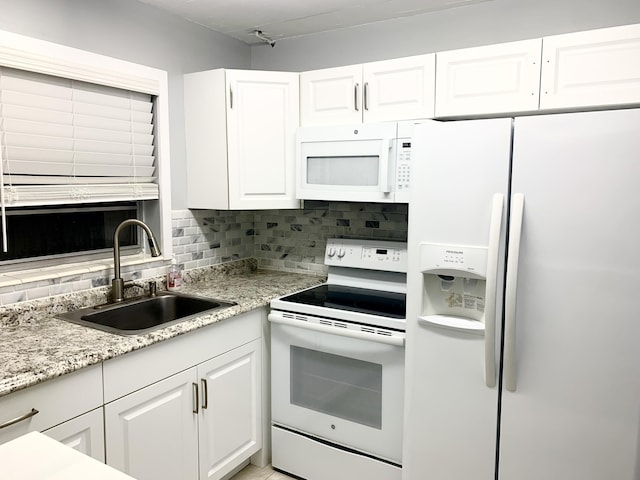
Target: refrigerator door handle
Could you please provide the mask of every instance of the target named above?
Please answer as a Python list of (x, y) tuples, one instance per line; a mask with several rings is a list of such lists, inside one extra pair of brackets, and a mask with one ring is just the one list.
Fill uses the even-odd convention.
[(510, 391), (516, 391), (517, 384), (516, 363), (516, 303), (518, 272), (518, 265), (520, 249), (524, 209), (524, 194), (514, 194), (512, 200), (511, 222), (510, 226), (506, 278), (505, 311), (504, 354), (504, 384), (506, 389)]
[(496, 331), (495, 327), (496, 307), (496, 297), (498, 273), (499, 252), (504, 200), (504, 195), (498, 193), (493, 196), (492, 210), (490, 224), (489, 240), (487, 254), (486, 290), (485, 299), (485, 379), (487, 387), (492, 388), (496, 386), (496, 372), (495, 349)]

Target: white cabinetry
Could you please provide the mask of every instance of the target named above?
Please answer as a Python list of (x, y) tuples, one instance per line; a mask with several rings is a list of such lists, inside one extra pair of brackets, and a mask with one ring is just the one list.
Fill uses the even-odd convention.
[(260, 309), (180, 337), (104, 362), (106, 458), (108, 464), (140, 480), (173, 480), (219, 479), (239, 466), (262, 448), (263, 441), (262, 362), (261, 334), (266, 312)]
[(0, 429), (0, 443), (6, 442), (31, 431), (41, 431), (55, 439), (62, 441), (99, 460), (104, 460), (104, 446), (102, 440), (102, 384), (101, 365), (94, 365), (75, 372), (8, 395), (0, 399), (0, 425), (5, 425), (13, 420), (23, 419)]
[(597, 107), (640, 103), (640, 25), (624, 26), (560, 35), (543, 38), (543, 54), (540, 109), (570, 109), (591, 106)]
[(198, 402), (193, 393), (193, 384), (197, 385), (194, 368), (170, 377), (126, 396), (105, 406), (107, 464), (140, 480), (171, 479), (197, 479), (198, 466), (197, 435), (197, 416), (193, 405)]
[(538, 110), (539, 102), (540, 69), (542, 45), (542, 39), (536, 39), (436, 53), (436, 99), (435, 111), (436, 117), (471, 116), (534, 111)]
[(198, 377), (203, 388), (201, 395), (201, 411), (199, 429), (200, 467), (200, 479), (219, 479), (259, 450), (262, 443), (261, 346), (260, 340), (254, 341), (212, 359), (198, 366)]
[(416, 56), (349, 66), (324, 69), (300, 73), (301, 126), (330, 125), (429, 118), (433, 118), (435, 61), (435, 54)]
[(56, 426), (43, 431), (42, 433), (84, 454), (92, 457), (102, 462), (105, 462), (104, 431), (104, 421), (103, 408), (100, 407)]
[(299, 124), (299, 73), (217, 69), (185, 75), (184, 80), (186, 146), (187, 150), (188, 208), (223, 209), (276, 209), (299, 208), (300, 203), (295, 197), (294, 157), (295, 153), (295, 132)]

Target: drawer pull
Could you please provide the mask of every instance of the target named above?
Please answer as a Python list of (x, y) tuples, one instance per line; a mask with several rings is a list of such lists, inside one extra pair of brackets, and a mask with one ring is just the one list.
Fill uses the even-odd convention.
[(207, 380), (203, 378), (204, 379), (201, 379), (202, 390), (203, 396), (202, 409), (207, 409), (208, 407), (208, 391)]
[(10, 420), (2, 424), (0, 424), (0, 429), (2, 429), (10, 426), (30, 418), (34, 416), (40, 412), (36, 409), (32, 407), (31, 411), (25, 414)]
[(192, 383), (193, 391), (193, 413), (198, 415), (199, 411), (199, 403), (198, 384), (194, 382)]

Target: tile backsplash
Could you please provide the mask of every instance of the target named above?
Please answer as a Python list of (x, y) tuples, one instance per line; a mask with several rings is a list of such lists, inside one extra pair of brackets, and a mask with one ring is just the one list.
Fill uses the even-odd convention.
[[(242, 259), (255, 258), (258, 268), (317, 274), (326, 274), (323, 258), (327, 238), (338, 237), (393, 240), (406, 241), (408, 209), (407, 204), (394, 204), (306, 201), (303, 209), (291, 210), (225, 211), (213, 210), (174, 210), (172, 216), (172, 231), (174, 254), (178, 263), (187, 271)], [(108, 260), (102, 265), (74, 268), (43, 269), (36, 275), (30, 273), (27, 278), (20, 278), (21, 274), (2, 275), (0, 279), (0, 301), (2, 305), (109, 285), (112, 274), (112, 261)], [(167, 267), (163, 262), (156, 261), (144, 266), (137, 265), (123, 266), (122, 273), (124, 280), (157, 277), (165, 274)]]
[(342, 237), (407, 241), (407, 204), (394, 204), (306, 201), (305, 208), (298, 210), (267, 210), (254, 212), (255, 257), (259, 268), (316, 273), (326, 273), (326, 268), (323, 264), (324, 252), (327, 238)]

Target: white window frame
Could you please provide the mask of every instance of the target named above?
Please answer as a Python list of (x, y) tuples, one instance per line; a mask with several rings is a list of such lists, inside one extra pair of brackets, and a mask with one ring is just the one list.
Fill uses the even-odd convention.
[[(166, 260), (172, 257), (171, 199), (170, 180), (170, 158), (168, 104), (168, 75), (166, 71), (82, 50), (0, 30), (0, 65), (35, 72), (151, 94), (155, 97), (155, 145), (157, 181), (159, 188), (158, 213), (153, 206), (143, 209), (143, 219), (154, 232), (161, 244), (162, 258)], [(130, 259), (135, 263), (145, 262), (145, 258)], [(149, 262), (158, 260), (149, 258)]]

